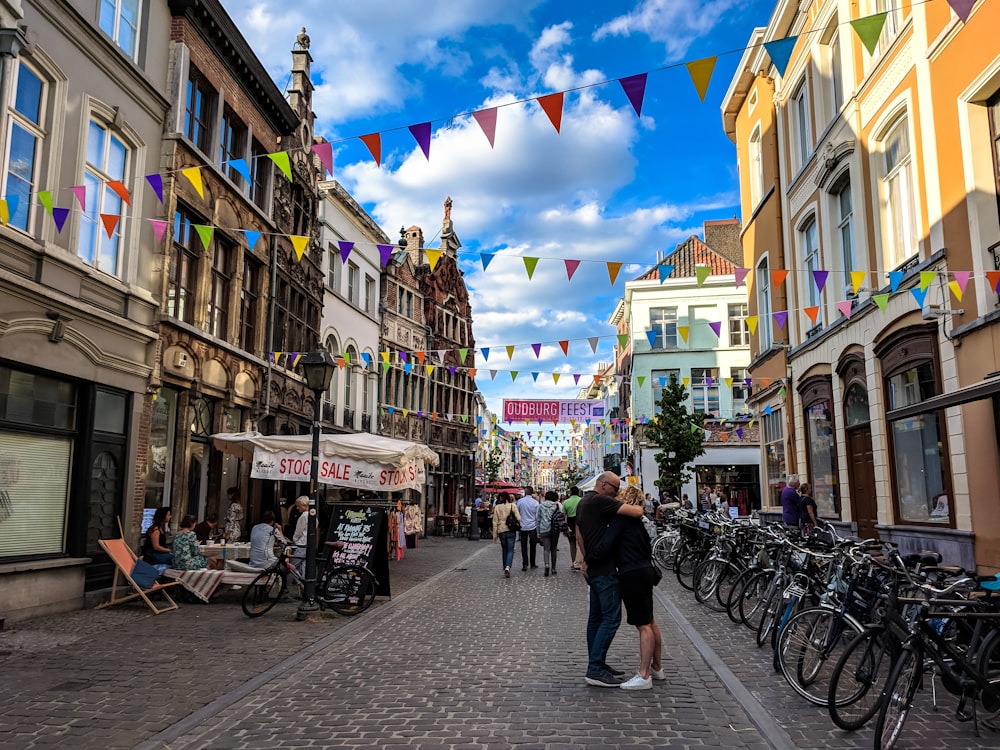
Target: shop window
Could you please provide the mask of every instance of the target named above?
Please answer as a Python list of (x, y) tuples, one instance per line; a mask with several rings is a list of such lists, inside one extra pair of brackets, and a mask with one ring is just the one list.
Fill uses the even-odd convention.
[(191, 403), (191, 420), (190, 429), (192, 436), (202, 438), (207, 438), (213, 433), (214, 415), (213, 403), (207, 399), (203, 398), (194, 398)]
[[(825, 518), (839, 518), (839, 496), (834, 417), (832, 407), (832, 396), (829, 383), (825, 382), (818, 387), (819, 395), (813, 395), (811, 401), (805, 405), (805, 417), (807, 445), (808, 475), (812, 485), (813, 497), (816, 501), (819, 515)], [(809, 393), (815, 389), (809, 388)]]
[(170, 504), (171, 479), (173, 471), (173, 452), (175, 433), (178, 391), (164, 387), (159, 389), (153, 396), (145, 480), (145, 498), (144, 507), (149, 510), (144, 514), (143, 531), (148, 524), (154, 509)]
[(780, 507), (780, 494), (785, 485), (787, 470), (784, 435), (783, 409), (772, 409), (772, 413), (762, 415), (763, 437), (765, 446), (766, 476), (770, 502), (771, 507)]
[(6, 422), (68, 431), (76, 429), (77, 403), (76, 389), (72, 383), (28, 372), (0, 366), (0, 423)]

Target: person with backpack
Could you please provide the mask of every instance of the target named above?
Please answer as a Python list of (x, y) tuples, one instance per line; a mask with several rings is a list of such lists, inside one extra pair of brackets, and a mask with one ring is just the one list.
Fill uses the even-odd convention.
[(517, 534), (521, 527), (521, 516), (513, 495), (508, 493), (501, 493), (493, 512), (493, 537), (494, 543), (501, 542), (502, 564), (505, 578), (510, 578), (510, 570), (513, 563), (515, 546)]
[(538, 534), (543, 550), (544, 576), (556, 575), (556, 562), (560, 535), (568, 531), (568, 526), (565, 514), (558, 500), (558, 494), (554, 491), (548, 491), (539, 507), (538, 516)]

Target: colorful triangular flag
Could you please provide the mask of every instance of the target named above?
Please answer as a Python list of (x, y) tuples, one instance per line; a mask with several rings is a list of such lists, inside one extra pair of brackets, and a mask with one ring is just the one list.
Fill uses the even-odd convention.
[(641, 117), (641, 112), (647, 80), (647, 73), (642, 73), (636, 75), (620, 78), (619, 82), (633, 108), (637, 115)]
[(474, 118), (486, 136), (492, 149), (494, 147), (495, 139), (497, 116), (497, 108), (494, 107), (483, 110), (476, 111), (472, 113)]
[(557, 93), (535, 98), (539, 103), (558, 133), (561, 127), (561, 120), (563, 112), (564, 92), (557, 92)]
[(685, 64), (699, 97), (702, 102), (704, 102), (707, 91), (718, 56), (712, 56), (689, 62)]
[(367, 146), (378, 167), (381, 163), (381, 142), (380, 133), (376, 132), (360, 136), (358, 138)]
[(765, 43), (764, 47), (778, 71), (779, 76), (784, 77), (791, 55), (798, 38), (797, 36), (793, 36)]
[(881, 12), (872, 15), (851, 20), (850, 23), (863, 45), (870, 55), (874, 55), (877, 44), (887, 18), (887, 12)]
[(426, 159), (429, 160), (429, 154), (431, 138), (431, 122), (422, 123), (408, 126), (408, 130), (414, 137), (424, 154)]

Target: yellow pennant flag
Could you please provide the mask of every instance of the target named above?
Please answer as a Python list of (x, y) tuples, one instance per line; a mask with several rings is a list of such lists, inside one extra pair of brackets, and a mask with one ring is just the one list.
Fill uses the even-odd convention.
[(733, 384), (733, 378), (731, 377), (726, 377), (728, 378), (724, 378), (724, 380), (728, 389), (731, 389)]
[(505, 347), (508, 354), (509, 359), (512, 360), (512, 357), (515, 349), (515, 345), (508, 345)]
[(685, 377), (683, 378), (682, 379), (682, 384), (685, 389), (689, 387), (690, 379), (690, 377)]
[(618, 262), (607, 262), (607, 267), (610, 281), (611, 285), (615, 284), (617, 277), (624, 263)]
[(559, 379), (560, 377), (560, 373), (552, 373), (553, 380), (554, 384), (558, 384)]
[(9, 205), (6, 199), (0, 199), (0, 222), (3, 226), (7, 226), (10, 219)]
[(199, 196), (204, 200), (204, 189), (200, 167), (190, 167), (181, 170), (182, 174), (185, 176), (195, 189)]
[(428, 249), (424, 251), (428, 261), (431, 272), (433, 272), (442, 254), (442, 250), (432, 250)]
[(746, 324), (751, 335), (755, 335), (758, 323), (758, 316), (754, 315), (755, 316), (747, 316), (745, 319)]
[(381, 351), (380, 355), (382, 359), (385, 363), (388, 363), (390, 354), (388, 351)]
[(698, 288), (702, 286), (707, 278), (711, 273), (711, 267), (707, 265), (696, 265), (695, 270), (696, 270), (697, 284)]
[(429, 376), (432, 375), (435, 368), (435, 366), (430, 364), (426, 364), (425, 367), (426, 374)]
[(686, 66), (701, 101), (704, 102), (707, 91), (714, 69), (717, 60), (717, 56), (712, 56), (706, 58), (686, 63)]
[(962, 289), (957, 281), (950, 281), (948, 285), (950, 289), (960, 303), (962, 301), (963, 293)]
[(309, 238), (305, 236), (289, 236), (298, 261), (301, 261), (309, 241)]
[(851, 274), (852, 286), (856, 295), (863, 286), (867, 276), (867, 272), (863, 271), (853, 271)]
[(686, 344), (688, 340), (689, 326), (677, 326), (677, 331), (681, 337)]
[(937, 274), (935, 271), (920, 271), (920, 291), (926, 290), (933, 281)]

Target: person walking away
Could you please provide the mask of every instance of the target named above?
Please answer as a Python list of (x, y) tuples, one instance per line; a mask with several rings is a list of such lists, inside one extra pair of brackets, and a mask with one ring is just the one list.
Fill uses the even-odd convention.
[(512, 515), (520, 523), (521, 517), (512, 494), (504, 493), (499, 496), (498, 501), (493, 511), (493, 537), (494, 543), (500, 542), (501, 546), (502, 563), (505, 578), (510, 578), (510, 569), (513, 564), (515, 543), (518, 532), (509, 529), (507, 522), (508, 516)]
[(551, 490), (545, 493), (544, 499), (539, 508), (537, 526), (539, 539), (542, 545), (543, 553), (544, 576), (555, 575), (559, 538), (562, 530), (554, 528), (553, 519), (565, 520), (565, 514), (558, 500), (558, 494)]
[(570, 489), (570, 495), (563, 503), (563, 511), (567, 519), (568, 529), (568, 536), (573, 570), (580, 570), (583, 559), (578, 559), (578, 554), (576, 532), (576, 518), (577, 508), (580, 501), (579, 488), (573, 485)]
[(522, 571), (527, 571), (529, 564), (532, 569), (537, 568), (536, 561), (536, 547), (538, 543), (537, 518), (539, 503), (533, 496), (533, 490), (530, 486), (524, 488), (525, 495), (517, 503), (522, 525), (520, 535)]
[(812, 536), (818, 524), (817, 505), (814, 499), (811, 495), (811, 486), (807, 483), (803, 483), (799, 485), (800, 505), (800, 527), (801, 533), (805, 536)]
[(615, 498), (620, 487), (620, 478), (612, 472), (605, 472), (597, 478), (594, 490), (585, 494), (577, 507), (577, 542), (584, 559), (583, 571), (589, 586), (589, 612), (587, 626), (588, 666), (585, 681), (590, 685), (602, 687), (617, 687), (619, 683), (615, 675), (624, 673), (611, 669), (606, 662), (607, 653), (621, 622), (621, 598), (614, 560), (610, 557), (596, 560), (593, 567), (586, 563), (587, 548), (600, 549), (608, 523), (619, 513), (637, 519), (643, 515), (643, 507), (626, 505)]
[(239, 542), (242, 534), (242, 525), (244, 518), (244, 511), (240, 499), (238, 488), (234, 487), (227, 488), (227, 498), (229, 502), (226, 518), (226, 525), (224, 534), (225, 538), (228, 542)]
[(788, 476), (786, 482), (786, 487), (782, 489), (780, 496), (780, 501), (782, 508), (782, 520), (786, 528), (798, 530), (800, 518), (800, 498), (798, 493), (798, 489), (800, 484), (798, 477), (792, 476)]
[[(611, 558), (617, 568), (621, 597), (626, 609), (628, 623), (637, 628), (640, 646), (639, 668), (635, 676), (619, 686), (626, 690), (645, 690), (651, 688), (653, 680), (661, 681), (667, 679), (661, 663), (662, 638), (653, 614), (653, 590), (655, 586), (648, 519), (614, 515), (599, 546), (588, 550), (587, 567), (607, 557)], [(641, 489), (630, 485), (621, 491), (617, 498), (627, 505), (643, 507), (644, 501)]]

